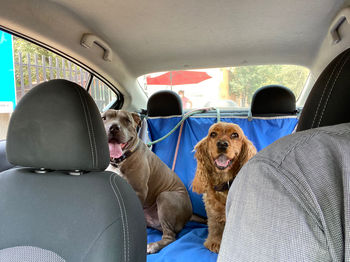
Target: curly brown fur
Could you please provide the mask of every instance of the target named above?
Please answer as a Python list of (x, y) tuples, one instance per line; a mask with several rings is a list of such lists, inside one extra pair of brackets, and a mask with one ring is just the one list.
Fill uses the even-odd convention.
[(219, 191), (215, 190), (221, 185), (233, 180), (243, 165), (256, 154), (256, 149), (252, 143), (247, 139), (242, 130), (238, 125), (230, 123), (221, 122), (211, 126), (207, 136), (197, 143), (195, 147), (196, 152), (195, 156), (197, 160), (197, 170), (192, 185), (193, 191), (202, 194), (208, 218), (208, 237), (204, 244), (209, 250), (218, 253), (225, 224), (225, 206), (228, 190)]

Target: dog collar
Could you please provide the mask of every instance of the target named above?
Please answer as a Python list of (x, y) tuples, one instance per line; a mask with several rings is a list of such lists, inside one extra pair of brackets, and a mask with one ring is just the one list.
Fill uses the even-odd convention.
[(110, 164), (115, 167), (118, 167), (120, 163), (133, 154), (136, 150), (139, 144), (139, 138), (137, 142), (130, 150), (127, 150), (121, 157), (117, 158), (110, 158)]
[(214, 190), (216, 191), (223, 192), (229, 190), (232, 184), (234, 179), (230, 180), (224, 183), (214, 186)]

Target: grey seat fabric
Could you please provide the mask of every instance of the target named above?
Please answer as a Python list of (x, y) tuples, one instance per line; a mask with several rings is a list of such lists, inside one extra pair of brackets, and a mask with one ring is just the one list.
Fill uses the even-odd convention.
[(226, 205), (226, 223), (221, 248), (219, 252), (218, 262), (237, 262), (306, 261), (311, 262), (350, 261), (350, 241), (348, 237), (350, 233), (350, 172), (350, 122), (338, 125), (312, 129), (290, 135), (279, 140), (262, 150), (243, 167), (237, 176), (230, 189)]
[[(50, 251), (38, 248), (36, 247), (27, 246), (23, 247), (17, 247), (0, 250), (0, 258), (5, 258), (4, 260), (0, 260), (0, 261), (19, 262), (24, 262), (22, 261), (30, 262), (34, 262), (38, 261), (45, 262), (64, 262), (65, 260), (60, 257), (56, 254)], [(29, 257), (30, 261), (27, 261)]]
[[(53, 80), (37, 86), (20, 101), (11, 119), (7, 144), (7, 151), (10, 162), (19, 166), (28, 166), (7, 170), (0, 174), (0, 261), (18, 261), (25, 254), (27, 261), (73, 261), (146, 261), (146, 226), (142, 208), (136, 194), (128, 183), (115, 173), (104, 171), (110, 161), (106, 136), (100, 115), (96, 106), (89, 94), (79, 86), (65, 80)], [(48, 172), (41, 174), (34, 171), (44, 167)], [(70, 175), (69, 171), (81, 171), (81, 175)]]
[(0, 142), (0, 172), (1, 172), (10, 168), (15, 167), (9, 163), (7, 159), (6, 152), (6, 142), (7, 141), (3, 140), (1, 141)]

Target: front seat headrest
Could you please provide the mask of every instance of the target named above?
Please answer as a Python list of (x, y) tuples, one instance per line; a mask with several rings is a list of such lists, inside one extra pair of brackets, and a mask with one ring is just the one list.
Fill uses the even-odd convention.
[(252, 116), (257, 115), (291, 115), (296, 114), (296, 101), (295, 96), (291, 90), (283, 86), (275, 85), (270, 85), (259, 88), (255, 93), (252, 98), (251, 109)]
[(336, 57), (324, 70), (319, 77), (311, 91), (306, 101), (301, 114), (297, 128), (298, 131), (324, 126), (333, 125), (350, 122), (350, 107), (349, 103), (350, 97), (350, 49), (347, 49)]
[(173, 91), (169, 90), (161, 90), (151, 95), (148, 100), (147, 105), (147, 114), (152, 117), (163, 116), (181, 115), (183, 114), (182, 103), (181, 99), (179, 95)]
[(6, 147), (8, 160), (12, 164), (21, 166), (57, 170), (104, 171), (109, 164), (109, 152), (106, 134), (99, 110), (90, 95), (81, 87), (77, 84), (66, 80), (53, 80), (39, 84), (29, 91), (19, 102), (11, 118), (8, 130)]

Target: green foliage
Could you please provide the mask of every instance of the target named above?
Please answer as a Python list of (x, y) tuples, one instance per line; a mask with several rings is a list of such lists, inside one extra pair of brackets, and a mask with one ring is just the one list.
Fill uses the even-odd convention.
[[(18, 61), (19, 57), (19, 53), (25, 54), (29, 53), (30, 54), (36, 54), (41, 57), (44, 56), (48, 63), (48, 58), (49, 56), (54, 57), (58, 57), (57, 55), (39, 46), (29, 42), (23, 39), (13, 36), (13, 40), (14, 52), (16, 61)], [(27, 63), (26, 56), (24, 58), (24, 62)]]
[(245, 105), (251, 101), (252, 96), (257, 89), (263, 86), (275, 84), (287, 87), (293, 91), (296, 97), (298, 97), (304, 85), (309, 73), (308, 69), (300, 66), (292, 65), (260, 65), (258, 66), (247, 66), (231, 68), (230, 71), (229, 94), (237, 97), (241, 99), (241, 104)]

